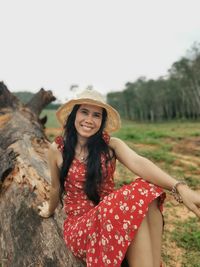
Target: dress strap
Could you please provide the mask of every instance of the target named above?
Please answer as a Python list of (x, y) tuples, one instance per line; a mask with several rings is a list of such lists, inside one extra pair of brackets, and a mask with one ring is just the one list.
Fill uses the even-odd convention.
[(55, 137), (54, 141), (57, 145), (57, 148), (62, 152), (63, 152), (64, 146), (64, 141), (62, 136), (59, 136)]
[(105, 130), (102, 135), (102, 137), (106, 143), (107, 144), (109, 144), (110, 140), (110, 136)]

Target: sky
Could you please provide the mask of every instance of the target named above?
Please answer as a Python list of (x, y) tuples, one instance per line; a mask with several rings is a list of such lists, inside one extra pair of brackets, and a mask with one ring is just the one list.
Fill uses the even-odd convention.
[(191, 48), (194, 42), (200, 42), (200, 0), (195, 0), (16, 0), (0, 0), (0, 31), (1, 35), (0, 46), (0, 81), (4, 82), (10, 91), (30, 91), (35, 93), (41, 88), (52, 91), (60, 102), (73, 96), (70, 87), (77, 84), (80, 90), (90, 85), (105, 94), (109, 92), (123, 90), (127, 82), (134, 82), (137, 78), (144, 76), (148, 79), (156, 79), (161, 76), (166, 76), (169, 69), (174, 62), (186, 55), (187, 50)]

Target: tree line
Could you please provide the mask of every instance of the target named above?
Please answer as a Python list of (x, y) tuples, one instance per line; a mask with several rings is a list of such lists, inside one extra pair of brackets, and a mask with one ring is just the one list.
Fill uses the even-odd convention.
[(147, 80), (145, 77), (140, 77), (135, 81), (126, 83), (125, 87), (122, 91), (109, 93), (107, 95), (107, 101), (118, 110), (123, 118), (131, 120), (144, 121), (159, 121), (177, 119), (191, 119), (196, 120), (200, 118), (200, 44), (196, 42), (186, 54), (186, 55), (179, 60), (173, 63), (166, 76), (164, 77), (160, 77), (156, 80), (152, 79)]

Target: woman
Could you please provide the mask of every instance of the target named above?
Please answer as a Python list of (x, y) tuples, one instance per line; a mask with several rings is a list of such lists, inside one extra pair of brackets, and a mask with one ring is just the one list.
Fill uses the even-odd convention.
[[(163, 228), (163, 221), (161, 211), (165, 194), (161, 188), (171, 190), (176, 199), (183, 203), (200, 218), (200, 195), (190, 189), (184, 182), (175, 180), (147, 159), (137, 154), (118, 138), (110, 137), (108, 133), (118, 130), (120, 126), (120, 118), (118, 112), (104, 101), (100, 93), (94, 90), (85, 90), (74, 99), (61, 106), (57, 112), (57, 118), (64, 127), (64, 136), (56, 138), (49, 150), (49, 162), (52, 181), (49, 202), (44, 203), (40, 208), (40, 215), (47, 218), (52, 215), (64, 193), (64, 206), (67, 216), (64, 225), (64, 237), (67, 247), (78, 257), (87, 263), (87, 266), (96, 267), (112, 266), (120, 267), (125, 257), (130, 267), (159, 267), (161, 260), (161, 240)], [(114, 190), (114, 183), (113, 179), (116, 159), (134, 173), (141, 177), (117, 190)]]

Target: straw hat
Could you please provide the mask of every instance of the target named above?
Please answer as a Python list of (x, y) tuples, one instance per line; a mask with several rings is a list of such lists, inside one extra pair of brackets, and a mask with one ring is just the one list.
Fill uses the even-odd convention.
[(79, 104), (86, 104), (93, 105), (104, 108), (107, 112), (107, 119), (105, 129), (106, 131), (111, 132), (117, 131), (120, 128), (121, 124), (120, 116), (119, 114), (113, 107), (106, 103), (102, 95), (97, 91), (96, 90), (87, 88), (80, 93), (76, 95), (76, 97), (70, 100), (64, 104), (57, 110), (56, 115), (59, 122), (63, 125), (64, 125), (66, 121), (74, 106), (74, 105)]

